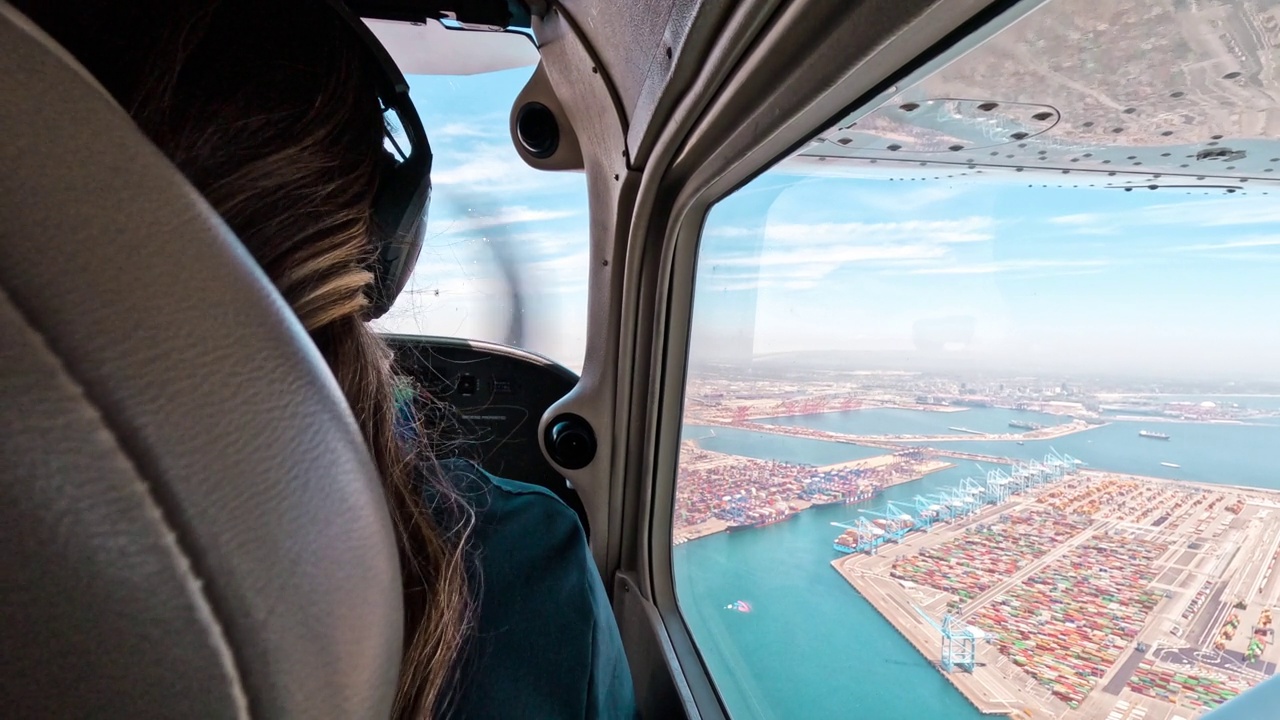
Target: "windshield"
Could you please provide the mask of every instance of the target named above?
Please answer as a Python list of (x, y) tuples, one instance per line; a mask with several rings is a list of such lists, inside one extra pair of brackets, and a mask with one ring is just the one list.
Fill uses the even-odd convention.
[(585, 347), (588, 249), (585, 179), (581, 174), (538, 171), (526, 166), (515, 150), (507, 127), (514, 99), (532, 74), (532, 67), (466, 76), (410, 76), (411, 95), (421, 115), (433, 149), (433, 191), (423, 252), (406, 288), (377, 327), (384, 332), (458, 337), (518, 345), (580, 371)]
[(1270, 122), (1276, 78), (1270, 51), (1280, 23), (1277, 3), (1160, 3), (1050, 1), (986, 44), (922, 74), (886, 100), (841, 118), (798, 152), (713, 207), (699, 247), (672, 543), (677, 599), (721, 697), (733, 717), (1020, 718), (1191, 720), (1276, 673), (1273, 614), (1280, 601), (1280, 483), (1271, 454), (1280, 443), (1280, 207), (1269, 174), (1280, 162), (1280, 134)]

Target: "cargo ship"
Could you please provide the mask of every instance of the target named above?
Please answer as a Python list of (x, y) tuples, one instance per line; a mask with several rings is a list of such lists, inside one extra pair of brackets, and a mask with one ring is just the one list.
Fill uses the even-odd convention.
[(872, 499), (881, 493), (882, 489), (876, 485), (868, 487), (858, 487), (847, 489), (830, 489), (823, 492), (819, 492), (803, 497), (816, 507), (821, 506), (840, 504), (855, 504)]
[[(844, 554), (850, 554), (856, 552), (858, 548), (858, 534), (856, 530), (852, 529), (847, 529), (833, 541), (833, 549)], [(873, 526), (870, 529), (870, 534), (877, 538), (881, 537), (886, 533), (881, 528)]]
[(1166, 440), (1170, 440), (1170, 435), (1152, 431), (1142, 430), (1137, 434), (1141, 437), (1151, 439)]
[(810, 502), (812, 507), (817, 507), (838, 504), (846, 501), (842, 493), (834, 491), (828, 492), (820, 492), (801, 497)]
[(728, 523), (726, 530), (730, 532), (747, 528), (756, 528), (768, 526), (788, 519), (797, 513), (789, 507), (779, 506), (766, 506), (747, 510), (734, 520)]
[(766, 515), (762, 517), (753, 524), (753, 527), (763, 527), (787, 520), (795, 514), (792, 512), (786, 512), (770, 515)]

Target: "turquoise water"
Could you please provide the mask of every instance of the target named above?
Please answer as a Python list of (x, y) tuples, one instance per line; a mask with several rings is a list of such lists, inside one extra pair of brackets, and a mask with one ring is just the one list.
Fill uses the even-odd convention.
[(682, 434), (683, 439), (696, 439), (700, 447), (707, 450), (753, 458), (822, 466), (885, 454), (885, 450), (842, 443), (835, 443), (816, 439), (784, 436), (765, 432), (758, 432), (726, 427), (710, 427), (690, 425), (684, 427)]
[[(997, 454), (1018, 459), (1041, 459), (1052, 448), (1080, 459), (1095, 468), (1202, 482), (1280, 488), (1280, 467), (1274, 463), (1269, 448), (1280, 448), (1280, 424), (1266, 423), (1244, 425), (1173, 423), (1149, 423), (1122, 421), (1053, 440), (1027, 441), (1021, 446), (1006, 442), (962, 441), (947, 443), (945, 447), (987, 454)], [(1172, 436), (1169, 441), (1140, 438), (1137, 433), (1143, 429), (1155, 430)], [(1177, 464), (1182, 468), (1172, 469), (1161, 466), (1162, 461)]]
[[(837, 556), (830, 543), (839, 530), (829, 523), (847, 519), (857, 512), (846, 505), (811, 509), (785, 522), (763, 528), (706, 537), (673, 548), (679, 602), (726, 704), (734, 718), (834, 718), (972, 720), (983, 717), (828, 564)], [(745, 614), (723, 608), (736, 600), (747, 600), (753, 611)]]
[(1011, 419), (1048, 426), (1068, 423), (1070, 418), (1042, 413), (989, 408), (973, 408), (955, 412), (920, 411), (891, 408), (871, 408), (865, 409), (800, 416), (766, 418), (755, 421), (765, 424), (804, 427), (857, 435), (964, 435), (948, 428), (960, 427), (987, 433), (1021, 432), (1008, 426)]
[[(673, 548), (679, 603), (728, 707), (734, 718), (873, 718), (877, 720), (974, 720), (983, 717), (829, 565), (838, 555), (830, 546), (839, 529), (829, 524), (858, 516), (858, 506), (830, 506), (809, 510), (777, 525), (699, 539)], [(1052, 441), (1007, 442), (951, 441), (946, 446), (1019, 458), (1040, 458), (1052, 447), (1101, 468), (1192, 480), (1280, 489), (1280, 468), (1272, 465), (1269, 448), (1280, 447), (1280, 424), (1238, 425), (1121, 422)], [(779, 460), (825, 464), (846, 453), (876, 454), (874, 450), (836, 443), (715, 428), (717, 437), (698, 441), (705, 448), (757, 458), (777, 450)], [(870, 507), (888, 500), (909, 502), (913, 496), (956, 484), (965, 476), (984, 474), (974, 463), (967, 463), (885, 491)], [(1008, 411), (970, 411), (956, 415), (895, 410), (925, 416), (900, 418), (902, 423), (929, 429), (936, 424), (974, 427), (981, 414), (959, 423), (949, 419), (980, 412), (1008, 424)], [(829, 414), (802, 418), (806, 426), (834, 430), (850, 420)], [(1137, 431), (1148, 427), (1172, 435), (1169, 442), (1139, 438)], [(723, 608), (740, 599), (752, 604), (752, 613), (741, 613)], [(700, 437), (706, 429), (689, 428), (686, 437)], [(1161, 461), (1182, 464), (1182, 470), (1163, 468)]]

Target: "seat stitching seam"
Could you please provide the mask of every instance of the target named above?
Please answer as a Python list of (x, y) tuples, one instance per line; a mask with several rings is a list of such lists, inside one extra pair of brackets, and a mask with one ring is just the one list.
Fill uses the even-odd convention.
[(100, 424), (123, 459), (133, 471), (137, 484), (143, 489), (145, 497), (163, 527), (169, 534), (177, 554), (186, 564), (186, 569), (178, 568), (189, 582), (192, 595), (202, 601), (208, 609), (208, 617), (218, 647), (222, 650), (236, 700), (246, 717), (252, 717), (239, 663), (230, 636), (221, 620), (215, 601), (204, 589), (206, 585), (197, 570), (194, 553), (189, 552), (177, 527), (170, 521), (165, 508), (154, 491), (153, 485), (121, 439), (110, 419), (86, 386), (78, 378), (44, 332), (32, 322), (30, 317), (0, 282), (0, 299), (7, 301), (17, 315), (47, 352), (70, 385), (80, 392), (87, 405), (99, 419)]

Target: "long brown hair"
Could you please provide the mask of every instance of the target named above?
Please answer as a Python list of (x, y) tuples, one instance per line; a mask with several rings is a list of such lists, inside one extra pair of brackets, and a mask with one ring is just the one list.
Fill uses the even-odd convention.
[(428, 718), (447, 704), (472, 614), (464, 552), (474, 516), (421, 449), (407, 449), (395, 435), (391, 355), (385, 344), (361, 319), (371, 275), (372, 202), (385, 132), (373, 78), (352, 32), (323, 0), (130, 0), (126, 2), (16, 0), (16, 5), (66, 47), (99, 79), (235, 231), (295, 311), (328, 362), (354, 412), (382, 478), (398, 538), (405, 589), (406, 635), (395, 717)]

